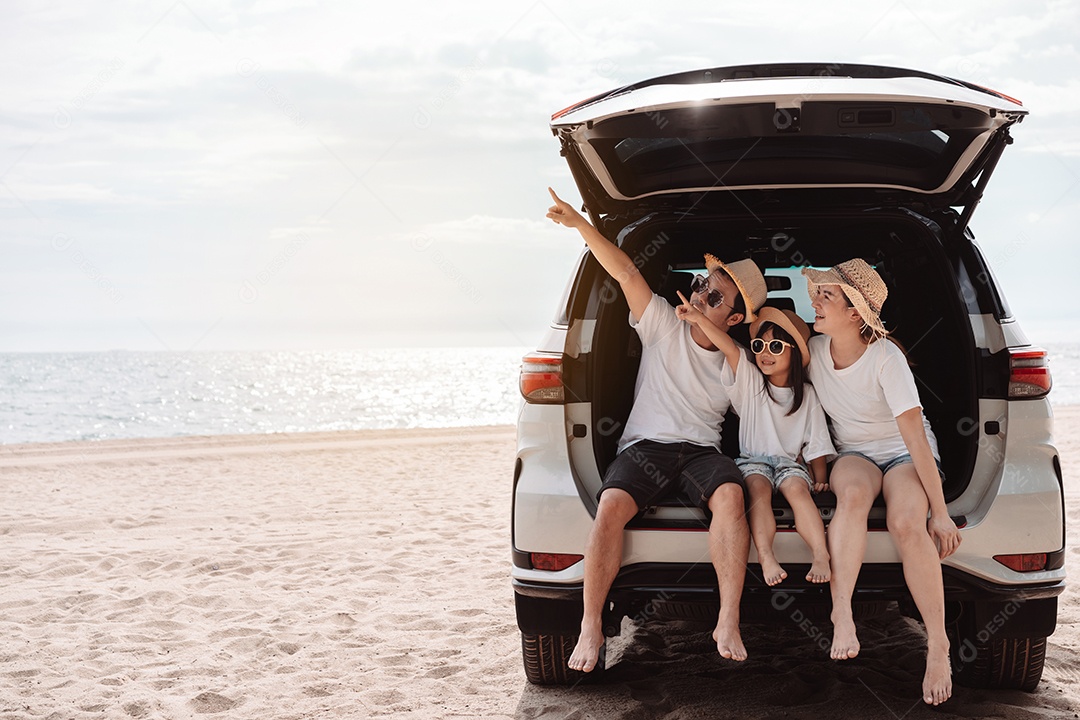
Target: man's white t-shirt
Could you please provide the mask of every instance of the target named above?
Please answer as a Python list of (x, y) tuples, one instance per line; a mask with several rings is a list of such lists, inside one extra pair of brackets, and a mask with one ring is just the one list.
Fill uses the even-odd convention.
[(740, 418), (740, 440), (741, 456), (746, 458), (764, 455), (781, 457), (794, 460), (801, 454), (807, 463), (819, 457), (828, 457), (836, 454), (830, 437), (825, 414), (812, 386), (806, 383), (801, 407), (791, 415), (787, 415), (794, 399), (794, 388), (771, 386), (771, 399), (764, 386), (766, 380), (750, 354), (744, 353), (734, 373), (728, 363), (724, 364), (722, 380), (730, 395), (733, 406)]
[(730, 406), (730, 398), (721, 383), (724, 356), (719, 350), (709, 351), (699, 346), (691, 337), (689, 324), (677, 318), (674, 308), (655, 293), (636, 324), (631, 313), (630, 324), (637, 332), (644, 346), (635, 388), (634, 403), (618, 446), (619, 453), (634, 442), (645, 439), (661, 442), (685, 442), (719, 449), (721, 428), (725, 414)]
[[(808, 344), (811, 355), (809, 374), (822, 405), (832, 422), (832, 433), (837, 450), (860, 452), (880, 464), (909, 452), (899, 431), (895, 418), (909, 410), (922, 407), (913, 376), (902, 351), (892, 341), (879, 340), (869, 344), (861, 357), (849, 367), (836, 370), (831, 357), (831, 339), (824, 334), (811, 338)], [(934, 458), (940, 459), (936, 438), (923, 413), (922, 420)]]

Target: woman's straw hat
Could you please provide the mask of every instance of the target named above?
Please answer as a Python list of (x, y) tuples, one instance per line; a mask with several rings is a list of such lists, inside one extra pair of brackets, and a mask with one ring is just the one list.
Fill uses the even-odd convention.
[(746, 306), (746, 312), (744, 322), (748, 323), (755, 320), (757, 312), (767, 299), (767, 287), (764, 277), (756, 263), (750, 259), (744, 259), (728, 264), (723, 263), (717, 257), (706, 253), (704, 257), (707, 270), (709, 274), (718, 269), (722, 270), (729, 275), (738, 288)]
[(888, 334), (880, 318), (881, 309), (888, 295), (887, 286), (875, 269), (860, 257), (843, 262), (825, 271), (803, 268), (802, 273), (808, 280), (808, 292), (813, 301), (815, 294), (815, 286), (838, 284), (866, 325), (878, 336), (883, 337)]
[(752, 338), (757, 338), (759, 328), (766, 322), (771, 322), (786, 331), (794, 340), (801, 352), (802, 366), (807, 366), (810, 360), (810, 352), (807, 344), (811, 334), (809, 326), (793, 311), (767, 306), (761, 308), (758, 314), (758, 319), (751, 325), (750, 332)]

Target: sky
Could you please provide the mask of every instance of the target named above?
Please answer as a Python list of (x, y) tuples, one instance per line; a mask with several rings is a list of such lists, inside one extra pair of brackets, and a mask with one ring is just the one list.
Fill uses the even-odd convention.
[(583, 244), (577, 234), (545, 220), (549, 184), (575, 205), (580, 199), (548, 127), (552, 112), (602, 91), (653, 76), (697, 68), (761, 62), (856, 62), (916, 68), (976, 82), (1020, 99), (1031, 113), (1014, 135), (971, 225), (1017, 317), (1033, 342), (1080, 338), (1080, 303), (1060, 302), (1061, 290), (1076, 287), (1080, 196), (1080, 7), (1071, 2), (771, 2), (645, 3), (564, 1), (424, 3), (336, 3), (101, 0), (93, 3), (5, 2), (0, 10), (0, 66), (5, 87), (0, 97), (0, 351), (339, 349), (369, 347), (493, 345), (534, 347), (542, 337)]

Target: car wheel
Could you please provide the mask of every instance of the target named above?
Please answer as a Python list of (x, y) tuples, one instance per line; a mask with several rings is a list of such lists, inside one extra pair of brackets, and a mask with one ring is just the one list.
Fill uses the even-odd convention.
[(991, 639), (985, 642), (977, 642), (975, 633), (964, 633), (955, 625), (950, 634), (953, 673), (957, 682), (967, 687), (995, 689), (1017, 689), (1031, 692), (1036, 689), (1041, 678), (1045, 661), (1046, 637)]
[(604, 670), (606, 645), (601, 648), (600, 657), (596, 668), (588, 674), (569, 669), (567, 663), (577, 642), (577, 635), (535, 635), (522, 633), (522, 654), (525, 672), (528, 682), (539, 685), (572, 685), (597, 675)]

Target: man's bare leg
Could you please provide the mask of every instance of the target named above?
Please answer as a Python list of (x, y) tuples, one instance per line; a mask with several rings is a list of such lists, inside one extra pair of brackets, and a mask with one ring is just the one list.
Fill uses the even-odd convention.
[(605, 644), (602, 628), (602, 613), (610, 587), (621, 566), (624, 528), (639, 510), (630, 493), (617, 488), (609, 488), (602, 493), (594, 523), (587, 540), (584, 562), (584, 582), (583, 595), (584, 611), (579, 638), (568, 662), (569, 669), (587, 672), (592, 671), (596, 666), (600, 649)]
[(827, 537), (831, 560), (832, 575), (830, 585), (833, 607), (831, 617), (834, 627), (830, 657), (836, 661), (857, 657), (860, 649), (851, 606), (853, 592), (865, 555), (867, 540), (867, 520), (870, 508), (881, 487), (881, 472), (870, 460), (848, 455), (837, 461), (830, 475), (830, 486), (837, 497), (836, 512), (829, 526)]
[(713, 637), (717, 644), (718, 651), (722, 657), (742, 661), (748, 657), (742, 641), (739, 626), (739, 606), (743, 589), (750, 542), (748, 525), (746, 521), (742, 487), (735, 483), (726, 483), (718, 488), (709, 499), (708, 506), (713, 515), (709, 530), (711, 559), (718, 578), (720, 605), (718, 621)]
[(929, 504), (913, 464), (903, 464), (889, 471), (885, 484), (885, 496), (888, 530), (901, 558), (907, 585), (925, 626), (928, 642), (926, 666), (923, 682), (923, 699), (926, 704), (937, 705), (948, 700), (952, 692), (951, 670), (949, 660), (949, 643), (945, 629), (943, 583), (940, 560), (935, 543), (927, 531), (927, 516)]

